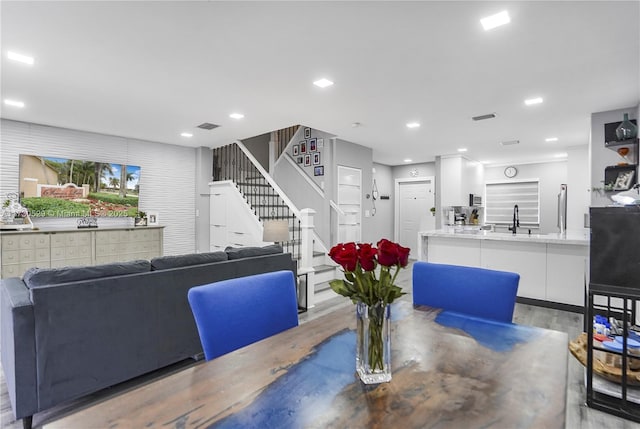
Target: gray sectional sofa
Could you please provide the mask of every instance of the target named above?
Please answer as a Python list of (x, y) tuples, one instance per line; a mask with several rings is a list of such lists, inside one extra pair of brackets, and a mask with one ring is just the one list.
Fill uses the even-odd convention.
[(160, 257), (149, 261), (141, 260), (100, 266), (29, 270), (22, 278), (3, 279), (0, 285), (1, 360), (14, 415), (30, 427), (32, 415), (56, 405), (100, 390), (188, 358), (202, 358), (202, 350), (196, 326), (187, 299), (187, 290), (194, 286), (236, 277), (280, 270), (292, 270), (296, 275), (296, 263), (278, 246), (269, 246), (262, 248), (229, 248), (224, 252)]

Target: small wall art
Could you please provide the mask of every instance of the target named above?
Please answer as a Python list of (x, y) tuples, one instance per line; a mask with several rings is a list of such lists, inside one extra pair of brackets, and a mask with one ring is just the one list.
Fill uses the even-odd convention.
[(317, 150), (317, 139), (315, 138), (313, 138), (309, 140), (309, 151), (312, 152), (316, 152)]
[(304, 137), (307, 139), (311, 137), (311, 129), (309, 128), (305, 128), (304, 131)]
[(307, 151), (307, 144), (306, 140), (304, 140), (300, 142), (300, 153), (306, 153)]
[(320, 155), (322, 155), (318, 152), (313, 154), (313, 165), (319, 165), (320, 163)]
[(302, 156), (299, 156), (297, 159), (297, 163), (300, 164), (304, 163), (302, 162), (304, 161)]
[(324, 174), (324, 166), (318, 166), (314, 167), (314, 176), (323, 176)]
[(299, 145), (293, 145), (293, 156), (297, 156), (299, 153)]
[(158, 212), (154, 211), (148, 211), (147, 214), (147, 225), (151, 226), (154, 225), (159, 225), (159, 216)]
[(310, 166), (311, 164), (311, 155), (308, 154), (304, 156), (304, 165), (306, 166)]

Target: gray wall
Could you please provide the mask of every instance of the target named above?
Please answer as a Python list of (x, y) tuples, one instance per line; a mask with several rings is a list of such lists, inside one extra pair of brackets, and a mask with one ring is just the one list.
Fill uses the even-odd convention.
[(243, 140), (241, 141), (245, 146), (251, 153), (266, 171), (269, 171), (269, 149), (270, 133), (269, 133)]
[[(195, 250), (195, 192), (196, 150), (191, 148), (61, 128), (8, 120), (1, 120), (2, 131), (0, 137), (0, 196), (10, 192), (17, 192), (19, 179), (19, 154), (60, 157), (103, 162), (137, 165), (141, 167), (139, 208), (144, 211), (159, 211), (159, 224), (164, 226), (164, 253), (168, 255), (190, 253)], [(75, 218), (60, 218), (55, 225), (75, 228), (77, 224)], [(133, 223), (129, 220), (99, 218), (98, 225), (104, 226), (116, 221)]]
[[(382, 238), (386, 238), (393, 241), (394, 233), (394, 183), (393, 174), (394, 168), (386, 165), (373, 163), (373, 168), (375, 171), (373, 174), (379, 194), (379, 198), (375, 201), (376, 211), (375, 215), (371, 217), (372, 228), (378, 233), (378, 239)], [(365, 210), (373, 206), (372, 199), (367, 199), (365, 205)], [(384, 195), (391, 198), (387, 200), (381, 200), (380, 197)]]
[[(604, 171), (606, 167), (615, 165), (622, 160), (615, 150), (608, 149), (604, 145), (604, 124), (614, 122), (619, 122), (623, 120), (624, 113), (629, 113), (629, 119), (638, 119), (640, 116), (640, 105), (626, 108), (603, 112), (593, 113), (591, 116), (591, 138), (590, 147), (591, 169), (591, 185), (592, 189), (591, 198), (591, 206), (605, 206), (614, 202), (609, 197), (616, 192), (603, 192)], [(636, 178), (638, 173), (636, 168)]]
[(414, 177), (409, 173), (413, 170), (417, 170), (417, 176), (420, 177), (436, 176), (435, 162), (427, 162), (429, 163), (407, 164), (393, 167), (393, 177), (394, 181), (399, 178), (407, 178)]
[[(518, 174), (514, 180), (533, 179), (539, 179), (540, 205), (540, 233), (551, 233), (558, 232), (557, 223), (557, 194), (559, 193), (561, 184), (566, 184), (568, 178), (566, 161), (529, 164), (514, 164), (518, 170)], [(484, 174), (485, 182), (507, 181), (510, 180), (504, 177), (504, 170), (505, 166), (485, 166)], [(572, 195), (573, 190), (568, 188), (568, 198)], [(527, 231), (523, 227), (521, 231)]]
[(196, 225), (195, 234), (196, 232), (195, 241), (196, 251), (200, 253), (205, 252), (209, 252), (210, 248), (210, 193), (208, 183), (213, 181), (212, 173), (213, 151), (206, 147), (200, 147), (196, 149), (196, 167), (195, 176), (196, 180), (195, 205), (195, 221)]

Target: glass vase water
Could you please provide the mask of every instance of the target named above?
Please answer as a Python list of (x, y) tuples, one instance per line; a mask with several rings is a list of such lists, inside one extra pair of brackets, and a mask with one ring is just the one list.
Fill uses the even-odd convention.
[(374, 384), (388, 382), (392, 379), (390, 356), (391, 352), (390, 335), (390, 305), (379, 303), (369, 306), (359, 301), (356, 305), (357, 324), (356, 337), (356, 370), (362, 382), (366, 384)]

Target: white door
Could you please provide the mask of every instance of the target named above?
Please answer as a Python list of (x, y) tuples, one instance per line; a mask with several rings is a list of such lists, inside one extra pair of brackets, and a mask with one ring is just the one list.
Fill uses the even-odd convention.
[(398, 241), (402, 246), (409, 247), (412, 251), (410, 255), (412, 259), (420, 257), (417, 253), (419, 248), (418, 243), (418, 232), (431, 230), (435, 229), (435, 216), (430, 210), (435, 204), (432, 179), (424, 179), (426, 180), (401, 182), (398, 183), (398, 221), (397, 225), (398, 235)]
[(359, 242), (361, 239), (361, 201), (362, 197), (361, 188), (362, 177), (361, 170), (349, 167), (338, 166), (338, 188), (337, 203), (339, 208), (345, 214), (338, 214), (338, 243), (353, 242)]

